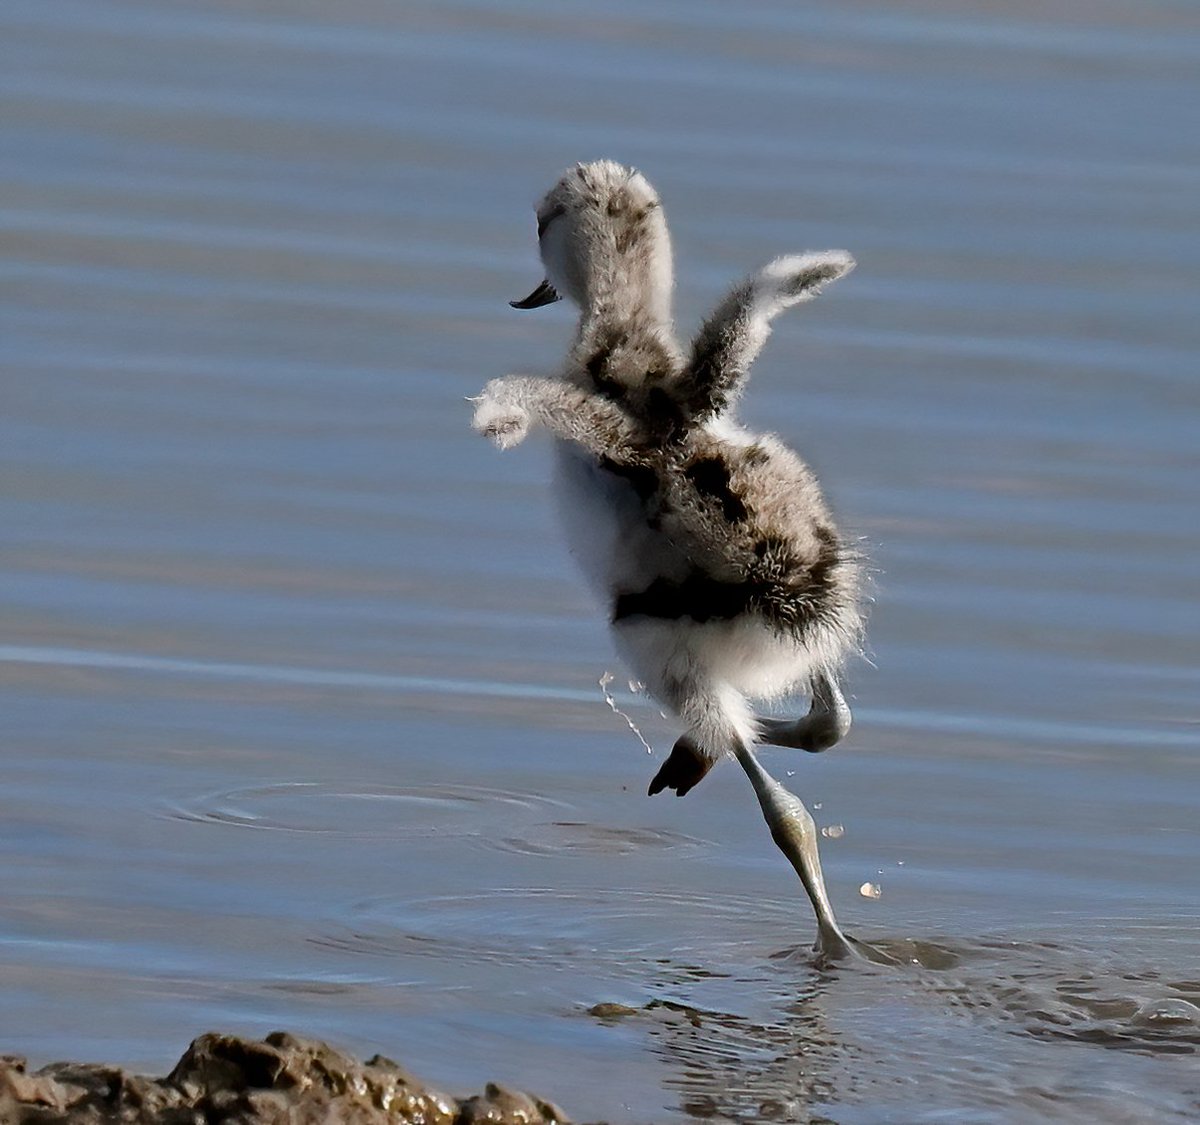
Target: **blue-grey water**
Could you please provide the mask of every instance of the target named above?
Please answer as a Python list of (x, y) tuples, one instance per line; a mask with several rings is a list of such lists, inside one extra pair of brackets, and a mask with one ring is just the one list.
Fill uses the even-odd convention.
[[(3, 0), (0, 20), (0, 1052), (107, 1061), (161, 1073), (200, 1030), (291, 1030), (393, 1057), (455, 1091), (494, 1079), (554, 1097), (579, 1119), (613, 1121), (1184, 1121), (1200, 1116), (1200, 503), (1200, 130), (1200, 15), (1191, 0), (796, 4), (494, 2)], [(539, 279), (530, 206), (566, 164), (603, 155), (638, 164), (662, 193), (677, 247), (679, 326), (688, 332), (735, 276), (783, 251), (845, 246), (858, 272), (778, 324), (743, 406), (747, 422), (780, 432), (815, 465), (847, 529), (865, 538), (875, 573), (868, 655), (848, 671), (857, 722), (848, 741), (821, 758), (775, 751), (765, 761), (815, 808), (833, 898), (848, 930), (910, 955), (909, 968), (814, 970), (803, 953), (814, 928), (798, 884), (769, 841), (741, 772), (723, 768), (684, 801), (643, 795), (656, 765), (599, 690), (603, 674), (625, 682), (551, 519), (544, 444), (502, 455), (469, 432), (467, 395), (508, 370), (552, 371), (570, 336), (569, 309), (509, 310)], [(617, 701), (661, 756), (677, 733), (652, 707), (619, 690)]]

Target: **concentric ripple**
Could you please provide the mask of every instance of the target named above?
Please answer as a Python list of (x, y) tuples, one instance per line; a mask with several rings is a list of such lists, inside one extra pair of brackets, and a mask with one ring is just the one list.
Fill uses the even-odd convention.
[(642, 850), (693, 850), (705, 847), (706, 841), (680, 833), (651, 828), (636, 828), (591, 824), (583, 822), (557, 820), (533, 825), (520, 835), (510, 835), (493, 839), (488, 842), (499, 850), (520, 854), (538, 856), (580, 852), (606, 855), (628, 854)]
[(313, 939), (316, 944), (345, 952), (402, 957), (413, 956), (547, 970), (578, 969), (581, 964), (605, 977), (643, 979), (647, 966), (675, 965), (687, 975), (687, 966), (707, 966), (704, 976), (720, 973), (727, 964), (746, 965), (746, 948), (762, 945), (764, 931), (786, 932), (798, 919), (798, 904), (773, 903), (750, 897), (588, 888), (503, 888), (469, 895), (446, 895), (416, 898), (378, 897), (351, 905), (349, 918), (334, 930)]
[(389, 839), (444, 836), (477, 836), (485, 831), (489, 822), (487, 810), (495, 811), (495, 821), (511, 825), (513, 814), (531, 818), (570, 806), (539, 795), (471, 785), (434, 785), (351, 787), (326, 783), (298, 781), (232, 789), (170, 804), (164, 814), (179, 820), (223, 826), (292, 833), (335, 834), (350, 838)]

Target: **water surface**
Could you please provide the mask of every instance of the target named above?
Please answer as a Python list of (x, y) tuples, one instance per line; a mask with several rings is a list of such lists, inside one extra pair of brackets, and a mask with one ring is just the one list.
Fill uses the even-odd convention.
[[(0, 787), (0, 1049), (165, 1070), (198, 1031), (290, 1029), (391, 1056), (455, 1090), (497, 1079), (558, 1099), (580, 1120), (1183, 1121), (1200, 1115), (1200, 954), (1200, 744), (1197, 309), (1197, 18), (1190, 4), (838, 5), (603, 4), (246, 4), (7, 0), (2, 11), (0, 506), (4, 787)], [(743, 407), (747, 422), (779, 431), (808, 457), (875, 567), (869, 653), (848, 672), (857, 722), (848, 742), (821, 758), (772, 751), (766, 761), (839, 835), (822, 841), (831, 891), (847, 929), (901, 954), (906, 968), (815, 971), (805, 954), (813, 923), (738, 771), (722, 769), (684, 801), (643, 796), (656, 767), (597, 685), (617, 664), (551, 522), (544, 446), (502, 456), (469, 433), (464, 398), (504, 371), (552, 369), (571, 331), (564, 307), (519, 316), (505, 305), (538, 281), (530, 205), (565, 164), (604, 155), (639, 164), (663, 194), (677, 248), (679, 324), (687, 332), (738, 274), (783, 251), (846, 246), (858, 272), (778, 325)], [(661, 756), (676, 731), (627, 691), (617, 699)]]

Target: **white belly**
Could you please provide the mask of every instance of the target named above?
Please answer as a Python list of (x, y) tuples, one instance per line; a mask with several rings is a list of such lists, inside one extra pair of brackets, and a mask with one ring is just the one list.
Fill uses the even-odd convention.
[(643, 503), (629, 482), (599, 467), (592, 458), (561, 442), (556, 447), (555, 491), (560, 517), (570, 550), (603, 607), (606, 616), (611, 613), (614, 595), (619, 592), (641, 592), (657, 577), (682, 579), (689, 570), (687, 558), (658, 531), (649, 526)]
[(612, 631), (618, 651), (627, 665), (652, 696), (672, 708), (677, 707), (679, 690), (692, 691), (695, 685), (726, 686), (750, 698), (766, 700), (786, 696), (804, 687), (819, 664), (816, 655), (749, 614), (729, 619), (697, 622), (690, 619), (668, 620), (633, 616), (615, 624)]

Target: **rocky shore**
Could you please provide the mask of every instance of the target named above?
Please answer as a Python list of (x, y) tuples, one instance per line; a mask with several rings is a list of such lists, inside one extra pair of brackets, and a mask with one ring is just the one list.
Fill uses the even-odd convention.
[(275, 1031), (260, 1041), (211, 1032), (196, 1039), (166, 1078), (136, 1076), (114, 1066), (56, 1062), (30, 1074), (22, 1057), (0, 1055), (0, 1125), (289, 1125), (530, 1125), (545, 1125), (570, 1121), (556, 1106), (535, 1097), (489, 1084), (482, 1094), (460, 1100), (417, 1080), (390, 1059), (377, 1055), (363, 1063), (322, 1042)]

